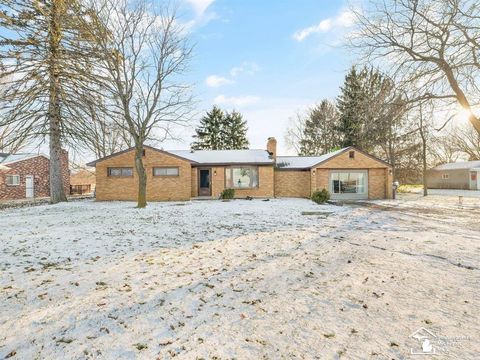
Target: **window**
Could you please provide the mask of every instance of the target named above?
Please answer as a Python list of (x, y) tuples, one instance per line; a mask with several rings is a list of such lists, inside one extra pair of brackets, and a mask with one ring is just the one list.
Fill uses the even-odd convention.
[(153, 170), (153, 176), (179, 176), (179, 168), (177, 167), (154, 167)]
[(449, 179), (449, 174), (442, 174), (442, 179), (446, 180)]
[(18, 186), (20, 183), (20, 176), (18, 175), (7, 175), (6, 178), (6, 184), (10, 186)]
[(349, 157), (350, 159), (354, 159), (355, 157), (355, 151), (350, 151), (349, 153)]
[(366, 194), (366, 174), (363, 172), (332, 172), (331, 177), (331, 186), (333, 194)]
[(231, 188), (235, 188), (239, 189), (246, 188), (256, 188), (259, 186), (258, 173), (258, 167), (234, 167), (226, 169), (226, 187)]
[(111, 167), (113, 168), (108, 168), (108, 176), (111, 177), (132, 177), (133, 175), (133, 168), (129, 167), (114, 167), (116, 168)]
[(146, 153), (145, 149), (142, 149), (142, 157), (145, 157), (146, 155)]

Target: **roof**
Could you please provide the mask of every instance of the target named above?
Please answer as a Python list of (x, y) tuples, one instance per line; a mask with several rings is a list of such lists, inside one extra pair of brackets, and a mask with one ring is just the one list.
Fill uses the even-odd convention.
[[(161, 150), (148, 146), (144, 146), (145, 148), (171, 155), (185, 160), (190, 162), (194, 165), (208, 165), (231, 164), (273, 164), (274, 162), (266, 150), (194, 150)], [(134, 150), (134, 147), (127, 149), (88, 163), (87, 166), (94, 166), (99, 162), (127, 152)]]
[(167, 152), (180, 157), (188, 159), (193, 162), (200, 164), (213, 164), (211, 165), (220, 164), (273, 164), (274, 161), (266, 150), (251, 149), (249, 150), (197, 150), (193, 151), (187, 150), (169, 150)]
[(10, 164), (21, 161), (26, 160), (40, 156), (42, 156), (48, 159), (50, 158), (47, 155), (39, 153), (20, 153), (12, 154), (0, 153), (0, 164), (4, 166), (5, 165)]
[(444, 171), (442, 170), (463, 170), (476, 168), (480, 168), (480, 161), (469, 161), (465, 162), (456, 162), (444, 164), (437, 166), (430, 170)]
[(314, 166), (338, 155), (351, 148), (347, 147), (339, 150), (335, 151), (319, 156), (277, 156), (277, 167), (283, 169), (305, 169), (314, 167)]

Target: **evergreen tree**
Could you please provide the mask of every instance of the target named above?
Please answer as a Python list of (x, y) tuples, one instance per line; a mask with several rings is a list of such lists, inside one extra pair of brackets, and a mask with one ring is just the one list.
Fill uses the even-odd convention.
[(196, 140), (191, 145), (191, 150), (202, 150), (206, 149), (213, 150), (219, 150), (224, 149), (224, 139), (223, 135), (224, 129), (225, 115), (223, 111), (215, 105), (212, 110), (205, 115), (200, 121), (200, 126), (195, 130), (197, 134), (193, 136)]
[(365, 118), (365, 113), (366, 107), (364, 81), (366, 74), (365, 70), (359, 72), (355, 67), (352, 67), (345, 78), (344, 84), (341, 88), (341, 93), (337, 100), (337, 107), (340, 114), (337, 129), (342, 135), (343, 139), (341, 145), (342, 147), (353, 146), (361, 146), (362, 132), (363, 125), (366, 123)]
[(235, 111), (229, 112), (225, 112), (215, 105), (212, 110), (205, 115), (200, 121), (199, 126), (195, 129), (196, 133), (193, 137), (196, 139), (191, 145), (191, 150), (222, 150), (247, 149), (249, 144), (246, 134), (247, 130), (247, 124), (240, 113)]
[(224, 149), (233, 150), (244, 149), (248, 149), (249, 145), (249, 142), (246, 135), (248, 129), (246, 120), (243, 120), (243, 115), (236, 111), (231, 112), (226, 114), (224, 124), (223, 122), (224, 128), (223, 132), (224, 142)]
[(95, 104), (94, 93), (89, 86), (96, 78), (90, 73), (95, 64), (96, 53), (94, 43), (87, 35), (88, 20), (94, 16), (80, 1), (50, 0), (27, 1), (21, 0), (3, 0), (0, 5), (0, 82), (2, 86), (0, 97), (0, 106), (3, 112), (0, 122), (0, 127), (6, 127), (20, 138), (48, 137), (50, 149), (50, 197), (52, 203), (66, 201), (62, 174), (61, 153), (62, 144), (69, 139), (75, 142), (82, 136), (86, 117), (84, 111), (86, 103)]
[(339, 115), (335, 106), (336, 105), (325, 99), (321, 103), (309, 111), (303, 130), (303, 135), (300, 141), (300, 155), (306, 156), (319, 155), (326, 153), (341, 145), (341, 138), (337, 126)]

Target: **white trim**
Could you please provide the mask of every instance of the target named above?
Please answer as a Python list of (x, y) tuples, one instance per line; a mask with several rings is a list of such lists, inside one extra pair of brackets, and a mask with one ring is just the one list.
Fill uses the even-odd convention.
[[(8, 186), (19, 186), (21, 181), (20, 175), (16, 174), (7, 174), (5, 177), (5, 184)], [(9, 184), (7, 180), (8, 177), (13, 177), (11, 178), (15, 177), (18, 178), (18, 183), (15, 183)]]
[[(368, 169), (340, 169), (338, 170), (334, 169), (329, 171), (329, 190), (332, 199), (347, 200), (359, 200), (368, 199), (369, 195), (369, 189), (368, 185), (369, 181), (369, 174)], [(334, 193), (332, 177), (333, 173), (359, 173), (364, 174), (365, 181), (364, 188), (364, 192), (360, 193)]]

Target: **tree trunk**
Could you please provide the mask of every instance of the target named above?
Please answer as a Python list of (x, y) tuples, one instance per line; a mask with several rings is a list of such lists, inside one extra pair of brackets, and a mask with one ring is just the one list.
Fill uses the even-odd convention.
[(136, 170), (138, 177), (138, 181), (139, 189), (138, 187), (137, 208), (145, 208), (147, 204), (146, 199), (146, 189), (147, 181), (146, 172), (143, 163), (143, 146), (137, 146), (135, 153), (135, 164)]
[(420, 134), (422, 141), (422, 169), (423, 191), (423, 196), (427, 196), (428, 195), (428, 191), (426, 178), (427, 166), (427, 140), (424, 128), (423, 119), (422, 108), (420, 105)]
[(59, 6), (62, 6), (62, 0), (58, 1), (53, 0), (50, 17), (49, 42), (49, 108), (48, 112), (49, 122), (50, 169), (50, 197), (51, 203), (55, 203), (62, 202), (67, 200), (64, 188), (61, 158), (61, 124), (60, 101), (60, 77), (58, 64), (60, 53), (61, 30), (60, 21), (61, 16)]

